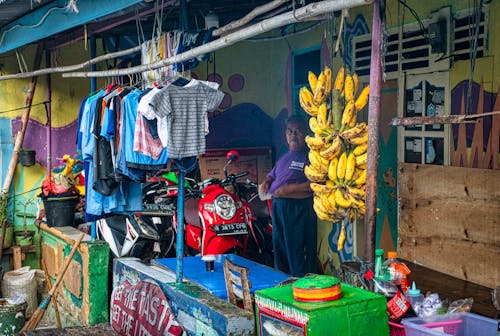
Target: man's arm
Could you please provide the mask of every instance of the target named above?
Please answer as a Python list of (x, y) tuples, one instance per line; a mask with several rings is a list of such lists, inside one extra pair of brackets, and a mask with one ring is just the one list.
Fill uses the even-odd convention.
[(306, 182), (294, 184), (288, 184), (284, 185), (276, 190), (274, 194), (275, 197), (300, 199), (310, 197), (314, 194), (310, 188), (310, 182), (306, 180)]

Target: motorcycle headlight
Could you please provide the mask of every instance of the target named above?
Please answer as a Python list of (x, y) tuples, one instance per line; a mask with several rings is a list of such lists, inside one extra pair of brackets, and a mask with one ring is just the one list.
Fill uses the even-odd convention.
[(215, 211), (217, 215), (226, 220), (232, 219), (236, 212), (236, 205), (233, 199), (227, 194), (222, 194), (216, 197), (214, 204), (215, 206)]

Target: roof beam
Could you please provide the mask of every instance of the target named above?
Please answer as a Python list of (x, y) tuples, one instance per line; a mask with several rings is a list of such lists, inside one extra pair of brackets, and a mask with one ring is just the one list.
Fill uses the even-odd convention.
[(61, 32), (89, 22), (142, 2), (144, 0), (100, 0), (97, 6), (95, 1), (87, 0), (77, 1), (78, 13), (66, 9), (68, 0), (57, 0), (39, 8), (3, 27), (0, 31), (0, 53), (3, 53)]

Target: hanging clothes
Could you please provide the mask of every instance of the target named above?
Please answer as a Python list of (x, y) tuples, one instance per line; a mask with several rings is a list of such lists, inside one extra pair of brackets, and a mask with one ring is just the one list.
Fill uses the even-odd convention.
[(205, 117), (206, 113), (213, 110), (218, 107), (224, 97), (224, 93), (198, 82), (192, 86), (178, 87), (173, 85), (169, 85), (152, 97), (150, 105), (158, 118), (166, 118), (167, 124), (167, 152), (169, 158), (179, 158), (195, 156), (205, 153), (206, 146), (205, 141)]

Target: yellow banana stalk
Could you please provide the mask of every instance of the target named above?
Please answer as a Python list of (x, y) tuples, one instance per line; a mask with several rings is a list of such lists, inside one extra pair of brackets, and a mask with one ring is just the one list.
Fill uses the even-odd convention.
[(347, 159), (345, 173), (345, 178), (344, 178), (346, 182), (351, 181), (352, 177), (353, 177), (356, 166), (356, 157), (352, 152), (348, 155)]
[(340, 231), (338, 240), (337, 245), (337, 251), (341, 251), (343, 249), (345, 240), (346, 238), (346, 233), (344, 221), (342, 221), (341, 227), (341, 231)]
[(311, 89), (311, 92), (314, 92), (317, 84), (317, 76), (311, 71), (309, 71), (308, 74), (308, 79), (309, 85)]
[(362, 164), (366, 164), (367, 158), (367, 154), (365, 151), (365, 153), (358, 156), (355, 156), (355, 162), (357, 166), (361, 166)]
[(350, 199), (346, 199), (340, 189), (336, 189), (334, 193), (335, 193), (335, 198), (336, 204), (346, 209), (347, 209), (352, 206), (350, 205), (352, 204)]
[(361, 111), (366, 105), (368, 101), (369, 93), (370, 89), (369, 85), (365, 87), (364, 87), (357, 99), (356, 98), (355, 104), (357, 111)]
[(343, 152), (340, 157), (339, 160), (337, 167), (337, 178), (341, 180), (343, 180), (345, 176), (346, 170), (347, 160), (347, 156), (346, 152)]
[(339, 92), (343, 90), (344, 82), (345, 71), (344, 67), (341, 67), (338, 72), (336, 77), (333, 89), (339, 91)]
[(304, 111), (308, 114), (312, 116), (316, 116), (318, 112), (318, 107), (314, 104), (313, 99), (313, 94), (306, 87), (302, 87), (299, 92), (299, 102)]
[(328, 176), (329, 180), (334, 181), (338, 180), (337, 179), (337, 168), (339, 160), (337, 157), (335, 157), (330, 161), (328, 169)]
[(324, 73), (325, 72), (321, 72), (318, 78), (316, 86), (314, 93), (313, 102), (317, 105), (319, 106), (324, 100), (326, 96), (326, 77)]
[(359, 145), (354, 148), (353, 153), (356, 156), (358, 156), (366, 152), (367, 150), (367, 144), (361, 144), (363, 145)]

